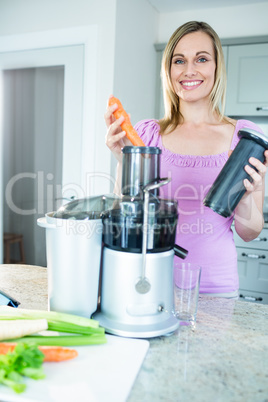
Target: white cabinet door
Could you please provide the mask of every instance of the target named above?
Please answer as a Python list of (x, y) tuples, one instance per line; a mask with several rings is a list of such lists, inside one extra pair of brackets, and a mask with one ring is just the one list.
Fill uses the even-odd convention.
[(262, 230), (262, 231), (257, 238), (249, 242), (244, 242), (238, 235), (235, 230), (233, 231), (234, 235), (234, 239), (236, 247), (250, 248), (251, 249), (268, 251), (268, 229), (266, 228)]
[(238, 271), (239, 275), (240, 289), (255, 291), (259, 292), (268, 293), (268, 252), (263, 250), (256, 250), (245, 248), (237, 247), (238, 263)]
[(263, 44), (241, 45), (229, 46), (228, 53), (228, 63), (227, 72), (228, 80), (226, 106), (226, 114), (230, 116), (268, 116), (268, 82), (267, 78), (268, 64), (268, 43)]

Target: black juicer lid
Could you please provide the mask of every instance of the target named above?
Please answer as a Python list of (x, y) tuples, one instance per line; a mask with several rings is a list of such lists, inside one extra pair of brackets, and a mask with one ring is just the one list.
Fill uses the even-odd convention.
[[(144, 201), (138, 198), (132, 198), (123, 197), (114, 207), (108, 210), (104, 211), (101, 215), (102, 219), (105, 220), (110, 219), (114, 221), (120, 223), (124, 219), (131, 219), (132, 222), (143, 223), (144, 207)], [(150, 194), (149, 202), (149, 206), (148, 213), (150, 222), (156, 222), (163, 219), (177, 219), (178, 215), (178, 210), (177, 208), (178, 204), (176, 200), (167, 199), (155, 197), (154, 195)]]
[(239, 137), (244, 138), (255, 141), (256, 142), (260, 145), (264, 147), (266, 149), (268, 149), (268, 139), (265, 135), (254, 130), (252, 129), (244, 128), (240, 130), (239, 129), (238, 135)]

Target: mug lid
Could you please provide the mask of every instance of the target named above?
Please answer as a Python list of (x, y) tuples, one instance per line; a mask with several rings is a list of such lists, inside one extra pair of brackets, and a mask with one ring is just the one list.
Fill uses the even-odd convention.
[(262, 146), (266, 149), (268, 149), (268, 136), (267, 138), (264, 134), (252, 129), (248, 128), (244, 128), (240, 130), (239, 129), (238, 135), (239, 137), (248, 139), (253, 140)]

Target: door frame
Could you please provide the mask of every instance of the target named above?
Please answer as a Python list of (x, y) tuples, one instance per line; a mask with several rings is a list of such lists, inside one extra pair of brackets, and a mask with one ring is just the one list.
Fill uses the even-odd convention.
[[(64, 197), (70, 197), (74, 196), (78, 197), (85, 196), (87, 190), (85, 186), (86, 182), (86, 172), (94, 172), (95, 164), (95, 132), (96, 118), (97, 70), (97, 54), (98, 32), (97, 24), (88, 26), (13, 35), (0, 37), (0, 55), (3, 61), (5, 58), (5, 54), (10, 57), (15, 54), (19, 56), (23, 52), (31, 51), (47, 51), (48, 49), (57, 50), (57, 48), (65, 48), (78, 45), (82, 45), (84, 50), (82, 58), (79, 62), (83, 64), (81, 71), (82, 77), (77, 77), (74, 60), (63, 62), (66, 72), (64, 88), (70, 84), (69, 89), (74, 81), (78, 79), (82, 80), (82, 83), (75, 99), (69, 91), (64, 91), (63, 151), (62, 182)], [(1, 84), (2, 80), (1, 71), (5, 69), (15, 69), (40, 67), (40, 61), (38, 61), (38, 52), (36, 58), (30, 65), (22, 61), (14, 64), (5, 65), (5, 63), (0, 64), (0, 108), (3, 101), (2, 90)], [(0, 206), (0, 263), (3, 263), (3, 204), (1, 201)], [(3, 151), (3, 127), (0, 110), (0, 155)], [(76, 113), (75, 118), (72, 112), (72, 105), (75, 105), (79, 97), (80, 113)], [(1, 198), (3, 194), (2, 178), (0, 173)], [(73, 152), (73, 148), (74, 140), (78, 145), (75, 147), (77, 152)]]

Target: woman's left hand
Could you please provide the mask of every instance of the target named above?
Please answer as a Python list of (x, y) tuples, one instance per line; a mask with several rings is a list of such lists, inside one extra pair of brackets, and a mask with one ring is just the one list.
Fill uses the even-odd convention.
[(267, 171), (268, 163), (268, 150), (266, 150), (264, 154), (266, 159), (262, 164), (257, 158), (251, 157), (250, 156), (249, 163), (257, 169), (257, 171), (249, 165), (245, 165), (245, 170), (249, 175), (252, 179), (252, 183), (247, 179), (244, 180), (244, 185), (247, 191), (247, 192), (251, 192), (261, 190), (263, 189), (265, 175)]

